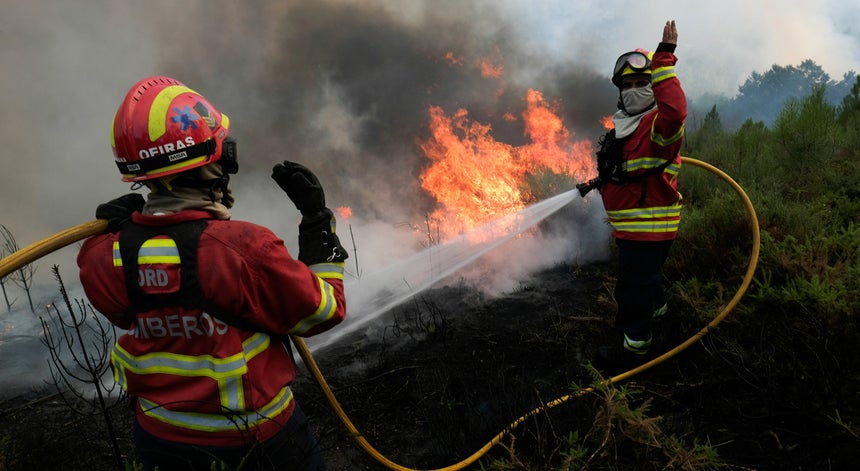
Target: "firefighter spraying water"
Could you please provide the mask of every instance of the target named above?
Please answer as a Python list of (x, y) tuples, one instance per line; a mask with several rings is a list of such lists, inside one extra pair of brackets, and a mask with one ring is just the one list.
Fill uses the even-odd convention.
[(661, 40), (655, 52), (639, 49), (622, 54), (617, 60), (612, 73), (612, 81), (619, 91), (618, 111), (612, 117), (614, 127), (600, 139), (598, 153), (598, 177), (576, 186), (583, 196), (592, 189), (599, 189), (612, 228), (618, 251), (618, 277), (614, 295), (618, 307), (615, 325), (621, 336), (620, 349), (611, 344), (602, 350), (605, 361), (632, 365), (641, 362), (651, 349), (653, 340), (651, 323), (663, 316), (667, 309), (662, 276), (662, 269), (678, 230), (683, 199), (677, 189), (686, 114), (686, 98), (675, 73), (677, 34), (675, 20), (665, 22)]

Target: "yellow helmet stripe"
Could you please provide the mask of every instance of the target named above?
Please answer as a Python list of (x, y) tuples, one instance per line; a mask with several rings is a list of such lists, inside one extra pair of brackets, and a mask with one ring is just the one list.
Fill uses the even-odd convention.
[(148, 127), (149, 138), (153, 142), (162, 136), (166, 131), (166, 121), (168, 108), (175, 98), (183, 93), (190, 93), (200, 96), (197, 92), (185, 86), (174, 85), (165, 88), (158, 93), (153, 102), (150, 108)]
[(114, 132), (115, 126), (116, 116), (115, 114), (112, 120), (110, 131), (110, 141), (112, 148), (116, 148), (115, 131)]

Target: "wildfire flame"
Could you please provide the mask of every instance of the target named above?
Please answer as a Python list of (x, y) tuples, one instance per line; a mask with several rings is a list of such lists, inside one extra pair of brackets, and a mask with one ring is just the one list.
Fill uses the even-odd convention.
[(481, 60), (480, 64), (480, 68), (482, 77), (489, 78), (498, 78), (502, 76), (504, 71), (503, 65), (495, 65), (487, 58)]
[(437, 199), (439, 207), (429, 215), (443, 235), (455, 235), (521, 209), (535, 201), (525, 177), (548, 171), (555, 174), (573, 177), (584, 177), (594, 172), (595, 165), (592, 156), (592, 144), (588, 141), (572, 142), (572, 132), (567, 130), (557, 112), (558, 104), (546, 102), (541, 92), (529, 89), (525, 98), (526, 108), (521, 115), (524, 125), (523, 132), (530, 142), (518, 147), (493, 139), (491, 126), (471, 120), (466, 109), (459, 109), (450, 117), (438, 106), (429, 107), (431, 137), (418, 143), (430, 163), (420, 176), (422, 187)]
[(602, 118), (601, 118), (600, 122), (605, 129), (609, 130), (614, 128), (614, 123), (612, 119), (612, 115), (609, 115)]
[(336, 210), (340, 219), (345, 220), (351, 217), (352, 215), (352, 209), (348, 206), (341, 206), (336, 209)]
[(445, 55), (443, 59), (451, 65), (460, 66), (464, 64), (465, 60), (463, 56), (457, 56), (452, 52), (448, 51)]

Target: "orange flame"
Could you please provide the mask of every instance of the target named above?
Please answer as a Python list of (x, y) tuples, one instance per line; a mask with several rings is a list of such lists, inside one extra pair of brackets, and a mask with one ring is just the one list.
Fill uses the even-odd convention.
[(480, 68), (482, 77), (489, 78), (498, 78), (502, 76), (504, 72), (504, 65), (495, 65), (487, 58), (481, 60), (480, 64)]
[(446, 235), (455, 235), (523, 208), (534, 199), (526, 185), (526, 176), (543, 171), (572, 176), (593, 173), (592, 145), (589, 141), (571, 142), (572, 136), (557, 113), (557, 105), (548, 103), (539, 91), (529, 90), (526, 97), (527, 109), (522, 112), (525, 135), (531, 142), (521, 146), (514, 146), (495, 140), (491, 134), (491, 126), (470, 120), (466, 109), (459, 109), (451, 116), (447, 116), (439, 106), (429, 108), (431, 138), (418, 144), (431, 163), (421, 175), (421, 186), (435, 197), (440, 206), (428, 216), (438, 224), (439, 231)]
[(603, 127), (608, 130), (613, 129), (614, 127), (614, 123), (612, 119), (613, 115), (609, 115), (602, 118), (601, 118), (600, 122)]
[(499, 49), (496, 45), (489, 56), (481, 59), (478, 64), (482, 78), (498, 80), (499, 85), (496, 91), (496, 96), (501, 97), (505, 92), (506, 88), (506, 84), (503, 77), (504, 73), (503, 57)]
[(348, 206), (341, 206), (336, 209), (338, 215), (341, 219), (345, 220), (351, 217), (352, 215), (352, 211), (350, 207)]
[(457, 56), (452, 52), (448, 51), (443, 58), (451, 65), (458, 66), (463, 66), (465, 59), (461, 56)]

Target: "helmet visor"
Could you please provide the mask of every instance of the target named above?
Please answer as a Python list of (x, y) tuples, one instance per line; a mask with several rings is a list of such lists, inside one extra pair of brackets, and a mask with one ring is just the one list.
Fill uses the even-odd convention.
[(651, 62), (649, 58), (644, 54), (637, 51), (633, 51), (619, 57), (615, 65), (613, 73), (613, 77), (617, 78), (621, 75), (626, 65), (634, 72), (642, 72), (650, 68)]

